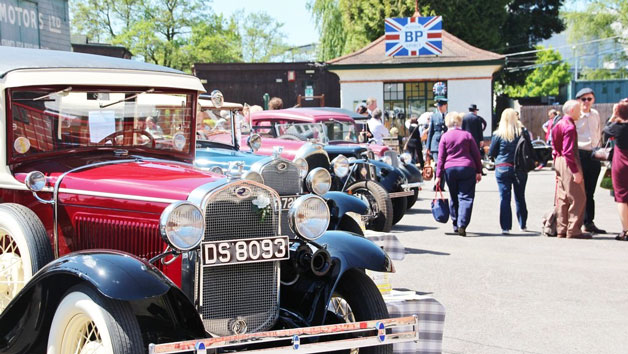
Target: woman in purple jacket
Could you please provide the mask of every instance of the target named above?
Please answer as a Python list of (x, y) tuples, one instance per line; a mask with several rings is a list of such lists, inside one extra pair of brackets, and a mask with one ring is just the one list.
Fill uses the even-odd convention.
[(466, 236), (466, 229), (470, 221), (475, 193), (475, 186), (481, 179), (482, 166), (480, 154), (473, 136), (468, 132), (461, 129), (463, 115), (456, 112), (449, 112), (445, 118), (445, 123), (449, 129), (442, 136), (439, 144), (438, 159), (435, 184), (439, 186), (444, 173), (450, 194), (450, 215), (452, 219), (454, 231), (461, 236)]

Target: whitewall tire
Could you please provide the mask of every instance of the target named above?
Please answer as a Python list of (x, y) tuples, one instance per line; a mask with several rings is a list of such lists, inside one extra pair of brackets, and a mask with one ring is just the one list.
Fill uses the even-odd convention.
[(86, 285), (78, 285), (69, 290), (57, 307), (51, 326), (48, 339), (47, 354), (132, 354), (145, 352), (139, 325), (128, 303), (106, 298)]
[(9, 303), (32, 277), (36, 272), (53, 259), (52, 248), (43, 225), (35, 213), (26, 207), (18, 204), (5, 203), (0, 205), (0, 312), (4, 310)]

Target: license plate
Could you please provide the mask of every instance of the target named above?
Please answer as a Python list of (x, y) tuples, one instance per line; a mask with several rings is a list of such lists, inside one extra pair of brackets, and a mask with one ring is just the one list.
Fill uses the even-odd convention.
[(286, 210), (290, 208), (295, 201), (299, 196), (295, 195), (291, 196), (281, 196), (281, 208), (282, 210)]
[(272, 261), (281, 260), (289, 258), (289, 240), (288, 236), (271, 237), (251, 239), (218, 241), (202, 243), (202, 264), (205, 266), (213, 266)]

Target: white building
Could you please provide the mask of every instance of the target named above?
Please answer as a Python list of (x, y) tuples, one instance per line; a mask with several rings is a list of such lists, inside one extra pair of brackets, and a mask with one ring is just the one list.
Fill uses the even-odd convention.
[[(390, 57), (385, 55), (385, 35), (379, 38), (365, 47), (353, 53), (329, 61), (329, 71), (339, 75), (341, 92), (341, 107), (353, 110), (360, 103), (371, 97), (376, 98), (379, 107), (389, 112), (403, 112), (409, 117), (411, 113), (419, 115), (425, 111), (433, 109), (434, 99), (433, 87), (436, 82), (445, 82), (447, 89), (446, 97), (449, 103), (449, 111), (467, 112), (470, 104), (475, 103), (480, 110), (479, 114), (487, 120), (486, 136), (490, 135), (492, 123), (492, 85), (493, 75), (504, 65), (504, 56), (474, 47), (443, 30), (443, 54), (438, 56)], [(402, 121), (390, 118), (386, 122), (386, 126), (403, 126)]]

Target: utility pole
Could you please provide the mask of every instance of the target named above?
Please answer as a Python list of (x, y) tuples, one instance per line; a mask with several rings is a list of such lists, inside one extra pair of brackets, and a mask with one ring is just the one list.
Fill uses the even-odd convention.
[(577, 47), (575, 44), (572, 48), (575, 62), (574, 75), (574, 82), (578, 80), (578, 73), (579, 67), (578, 69), (579, 59), (577, 55)]

